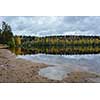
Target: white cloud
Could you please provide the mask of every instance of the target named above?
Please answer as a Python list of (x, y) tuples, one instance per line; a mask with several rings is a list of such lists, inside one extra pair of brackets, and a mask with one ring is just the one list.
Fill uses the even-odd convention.
[(0, 24), (3, 21), (5, 21), (11, 25), (12, 29), (14, 34), (25, 35), (31, 35), (42, 36), (49, 35), (70, 34), (91, 35), (91, 34), (94, 35), (100, 35), (100, 17), (98, 16), (28, 16), (30, 17), (22, 16), (1, 16), (0, 19)]

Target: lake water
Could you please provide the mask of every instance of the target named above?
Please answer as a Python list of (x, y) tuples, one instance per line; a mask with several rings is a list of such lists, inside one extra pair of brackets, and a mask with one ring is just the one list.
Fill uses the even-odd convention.
[(38, 53), (40, 54), (32, 54), (28, 55), (30, 54), (22, 55), (17, 55), (17, 58), (22, 58), (33, 61), (33, 62), (42, 63), (48, 64), (48, 67), (40, 69), (39, 73), (38, 71), (39, 75), (49, 78), (49, 79), (62, 80), (67, 74), (68, 73), (75, 71), (87, 71), (94, 72), (100, 74), (100, 54), (91, 54), (75, 55), (58, 55), (48, 54), (44, 54)]

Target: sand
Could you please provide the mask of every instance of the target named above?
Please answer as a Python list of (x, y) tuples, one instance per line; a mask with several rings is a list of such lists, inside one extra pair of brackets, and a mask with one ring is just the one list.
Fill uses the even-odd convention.
[(0, 44), (0, 49), (4, 48), (8, 48), (8, 46), (6, 45)]
[(38, 73), (38, 71), (42, 68), (47, 67), (49, 66), (43, 63), (35, 63), (24, 59), (18, 58), (16, 58), (16, 55), (12, 53), (7, 49), (0, 49), (0, 82), (3, 83), (63, 83), (61, 82), (68, 83), (66, 82), (71, 83), (85, 83), (96, 82), (92, 80), (94, 79), (92, 78), (100, 78), (100, 76), (96, 74), (88, 72), (72, 72), (67, 75), (66, 76), (63, 80), (59, 81), (60, 80), (52, 80), (45, 77), (40, 76)]

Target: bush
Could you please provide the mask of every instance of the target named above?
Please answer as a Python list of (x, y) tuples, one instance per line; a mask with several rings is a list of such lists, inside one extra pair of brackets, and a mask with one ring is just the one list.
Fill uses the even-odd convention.
[(7, 44), (9, 47), (15, 47), (15, 42), (14, 38), (10, 38), (12, 39), (8, 41)]

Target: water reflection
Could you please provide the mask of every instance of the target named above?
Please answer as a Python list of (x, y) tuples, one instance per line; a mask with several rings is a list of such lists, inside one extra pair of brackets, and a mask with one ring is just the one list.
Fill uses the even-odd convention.
[(23, 55), (23, 53), (21, 52), (23, 52), (21, 48), (10, 48), (11, 51), (17, 55)]
[(65, 54), (69, 55), (74, 54), (96, 54), (100, 53), (100, 47), (98, 46), (93, 46), (95, 47), (91, 46), (86, 46), (84, 47), (80, 46), (76, 46), (70, 47), (72, 46), (64, 47), (56, 47), (50, 46), (52, 47), (47, 47), (43, 46), (45, 47), (41, 47), (27, 48), (29, 49), (23, 48), (10, 48), (11, 51), (17, 55), (21, 55), (32, 54), (36, 54), (40, 53), (45, 54)]

